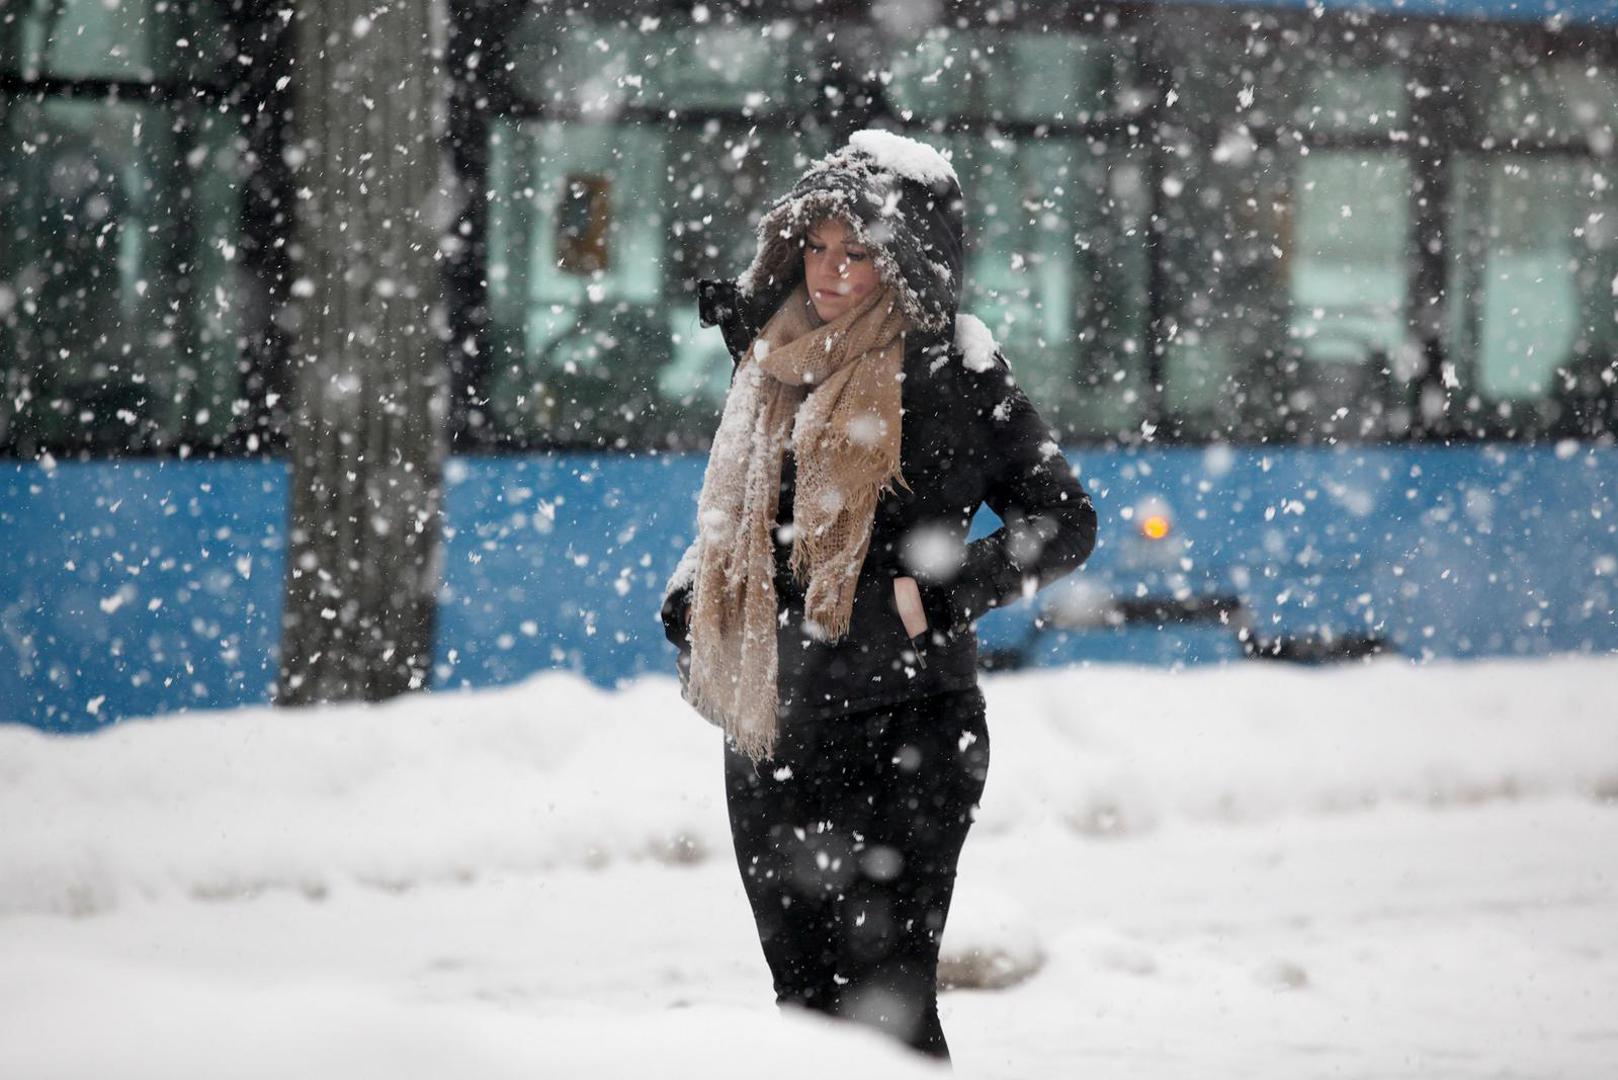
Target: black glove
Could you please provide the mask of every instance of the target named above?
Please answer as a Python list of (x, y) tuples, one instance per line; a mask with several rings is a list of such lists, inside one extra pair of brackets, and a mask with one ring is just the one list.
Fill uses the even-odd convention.
[(661, 608), (660, 615), (666, 640), (683, 651), (690, 648), (689, 635), (690, 587), (682, 587), (666, 595)]

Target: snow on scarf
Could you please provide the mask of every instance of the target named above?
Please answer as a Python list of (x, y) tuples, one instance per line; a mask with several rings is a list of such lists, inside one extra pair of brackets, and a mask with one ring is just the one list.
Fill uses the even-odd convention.
[(686, 697), (701, 714), (722, 727), (754, 762), (771, 754), (776, 734), (778, 656), (773, 540), (784, 453), (790, 443), (797, 463), (791, 565), (795, 577), (806, 584), (806, 629), (829, 639), (839, 639), (849, 627), (857, 578), (868, 550), (876, 502), (900, 477), (900, 425), (905, 319), (891, 285), (877, 290), (834, 321), (816, 326), (805, 287), (800, 283), (765, 326), (737, 370), (711, 450), (698, 506), (698, 531), (690, 624), (692, 655)]

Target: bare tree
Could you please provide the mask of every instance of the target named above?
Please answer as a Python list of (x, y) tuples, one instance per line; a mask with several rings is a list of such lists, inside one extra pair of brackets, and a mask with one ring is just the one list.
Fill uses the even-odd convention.
[(296, 191), (291, 309), (293, 399), (288, 428), (293, 490), (278, 703), (383, 699), (428, 683), (435, 618), (446, 390), (440, 240), (453, 209), (443, 139), (446, 88), (442, 70), (447, 18), (443, 0), (302, 0), (294, 9), (294, 129), (291, 156)]

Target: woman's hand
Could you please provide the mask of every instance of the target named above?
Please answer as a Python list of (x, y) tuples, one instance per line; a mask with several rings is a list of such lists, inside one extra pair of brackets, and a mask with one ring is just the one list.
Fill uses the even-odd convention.
[(896, 605), (908, 637), (914, 638), (928, 630), (928, 624), (919, 589), (914, 578), (907, 576), (894, 578), (894, 594)]
[(672, 644), (683, 650), (689, 647), (688, 637), (691, 615), (690, 592), (689, 588), (681, 588), (666, 596), (661, 607), (660, 616), (666, 639)]

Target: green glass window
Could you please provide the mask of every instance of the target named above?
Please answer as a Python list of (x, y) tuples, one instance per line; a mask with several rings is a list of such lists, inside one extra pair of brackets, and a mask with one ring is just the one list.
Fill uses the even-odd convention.
[(1478, 154), (1464, 156), (1454, 167), (1449, 274), (1450, 349), (1466, 405), (1483, 428), (1532, 431), (1555, 426), (1581, 392), (1597, 391), (1618, 367), (1618, 300), (1612, 283), (1618, 280), (1618, 196), (1602, 162), (1580, 156), (1543, 157), (1524, 154)]
[(1445, 340), (1452, 408), (1461, 427), (1474, 434), (1525, 437), (1595, 434), (1610, 428), (1618, 371), (1618, 298), (1611, 283), (1618, 278), (1618, 185), (1609, 161), (1618, 122), (1618, 80), (1607, 52), (1567, 42), (1550, 55), (1531, 37), (1501, 29), (1478, 29), (1455, 60), (1485, 74), (1467, 87), (1477, 133), (1450, 162), (1446, 223)]
[[(1136, 76), (1134, 41), (1126, 35), (1102, 31), (1080, 33), (1044, 28), (930, 30), (888, 52), (881, 73), (886, 99), (902, 118), (913, 121), (950, 119), (978, 132), (931, 140), (949, 148), (967, 199), (967, 263), (961, 311), (980, 317), (990, 328), (1024, 386), (1056, 430), (1066, 438), (1101, 439), (1139, 435), (1149, 407), (1145, 333), (1149, 197), (1145, 154), (1102, 137), (1038, 128), (1041, 123), (1076, 125), (1139, 114), (1151, 100)], [(992, 123), (1036, 125), (996, 132)]]
[(1386, 437), (1408, 431), (1412, 417), (1410, 346), (1405, 328), (1409, 302), (1412, 172), (1402, 146), (1410, 128), (1404, 61), (1411, 47), (1403, 32), (1355, 33), (1336, 25), (1315, 26), (1282, 13), (1258, 16), (1198, 11), (1163, 29), (1157, 47), (1170, 69), (1173, 95), (1166, 112), (1171, 150), (1162, 188), (1167, 226), (1159, 254), (1166, 312), (1163, 403), (1170, 428), (1181, 437), (1268, 440), (1330, 440)]
[(114, 451), (218, 443), (243, 423), (241, 306), (253, 291), (238, 270), (241, 174), (232, 122), (209, 109), (50, 99), (0, 99), (0, 346), (0, 372), (6, 387), (0, 402), (0, 439), (27, 454), (38, 447)]
[(696, 22), (653, 13), (629, 15), (617, 22), (583, 18), (577, 11), (558, 13), (535, 9), (518, 23), (510, 53), (518, 58), (512, 85), (523, 99), (567, 115), (611, 120), (627, 108), (665, 114), (668, 110), (720, 110), (760, 116), (801, 95), (798, 58), (815, 54), (818, 37), (792, 33), (789, 22)]
[(217, 4), (204, 0), (18, 0), (0, 16), (0, 70), (27, 78), (102, 79), (148, 82), (200, 78), (218, 65), (222, 26), (217, 15)]
[(1120, 38), (1033, 30), (953, 30), (933, 29), (911, 45), (892, 51), (883, 70), (888, 101), (907, 117), (957, 117), (987, 120), (1056, 121), (1074, 122), (1139, 112), (1147, 98), (1135, 82), (1132, 45)]
[(1321, 22), (1295, 12), (1183, 7), (1155, 9), (1146, 49), (1168, 68), (1173, 96), (1167, 104), (1174, 122), (1202, 132), (1285, 132), (1289, 138), (1376, 134), (1400, 130), (1407, 122), (1406, 69), (1415, 31), (1399, 28), (1377, 31), (1333, 21)]
[(1376, 62), (1366, 65), (1344, 61), (1342, 57), (1336, 57), (1330, 65), (1303, 65), (1291, 114), (1287, 118), (1289, 124), (1299, 130), (1332, 134), (1370, 133), (1405, 130), (1407, 122), (1405, 76), (1401, 67), (1392, 63)]
[(644, 128), (546, 122), (498, 123), (491, 137), (489, 298), (494, 361), (488, 393), (491, 416), (500, 432), (533, 437), (547, 432), (560, 441), (588, 443), (638, 429), (651, 422), (645, 392), (669, 346), (662, 301), (664, 143), (660, 132)]
[(1099, 439), (1139, 433), (1148, 411), (1147, 367), (1142, 346), (1146, 315), (1146, 220), (1149, 213), (1144, 155), (1095, 140), (1072, 136), (1022, 140), (963, 136), (949, 140), (954, 166), (968, 195), (966, 288), (961, 310), (981, 318), (991, 329), (1021, 382), (1055, 429), (1065, 437)]
[(678, 126), (510, 120), (497, 123), (491, 137), (489, 279), (493, 364), (487, 393), (490, 418), (499, 437), (525, 442), (597, 446), (669, 446), (704, 441), (711, 434), (732, 366), (718, 330), (699, 326), (694, 285), (700, 277), (734, 277), (746, 267), (756, 246), (755, 225), (770, 200), (820, 151), (811, 140), (712, 123)]
[[(1166, 406), (1185, 434), (1266, 438), (1362, 438), (1409, 426), (1407, 388), (1392, 377), (1405, 346), (1409, 169), (1403, 157), (1389, 152), (1343, 151), (1254, 155), (1271, 166), (1246, 175), (1228, 175), (1208, 190), (1222, 192), (1218, 200), (1196, 199), (1180, 207), (1184, 227), (1175, 246), (1179, 314), (1165, 357)], [(1182, 213), (1206, 201), (1198, 216)], [(1225, 202), (1224, 191), (1235, 192), (1234, 206)]]
[(1404, 401), (1404, 390), (1384, 386), (1395, 358), (1404, 349), (1407, 305), (1410, 169), (1402, 153), (1341, 150), (1313, 153), (1296, 161), (1290, 244), (1282, 248), (1290, 303), (1289, 335), (1295, 345), (1296, 359), (1283, 370), (1289, 410), (1306, 417), (1320, 434), (1358, 436), (1383, 432), (1381, 416)]
[[(733, 277), (748, 265), (756, 247), (756, 222), (763, 210), (823, 148), (808, 139), (707, 126), (675, 128), (548, 122), (498, 124), (492, 149), (489, 287), (495, 349), (488, 408), (497, 431), (506, 438), (590, 445), (676, 445), (707, 438), (728, 383), (730, 364), (717, 332), (699, 328), (692, 287), (700, 277)], [(1144, 164), (1137, 157), (1079, 138), (1014, 141), (965, 137), (944, 141), (970, 193), (966, 310), (987, 322), (1054, 426), (1068, 436), (1101, 438), (1139, 430), (1148, 403), (1142, 337), (1145, 314)], [(582, 248), (594, 261), (575, 259), (578, 233), (593, 228), (602, 234)]]
[(732, 366), (718, 330), (699, 326), (694, 287), (699, 278), (733, 278), (750, 263), (756, 243), (754, 227), (765, 208), (825, 146), (815, 115), (826, 36), (800, 33), (790, 22), (640, 11), (627, 4), (617, 19), (602, 11), (531, 9), (516, 24), (509, 82), (523, 114), (495, 121), (490, 138), (489, 294), (492, 349), (486, 409), (496, 438), (524, 444), (643, 447), (700, 444), (711, 436)]
[(1488, 133), (1510, 140), (1581, 141), (1596, 147), (1611, 147), (1614, 129), (1618, 124), (1618, 73), (1594, 58), (1551, 62), (1539, 57), (1529, 57), (1516, 64), (1501, 63), (1498, 57), (1492, 67), (1498, 72), (1490, 81), (1486, 101)]

